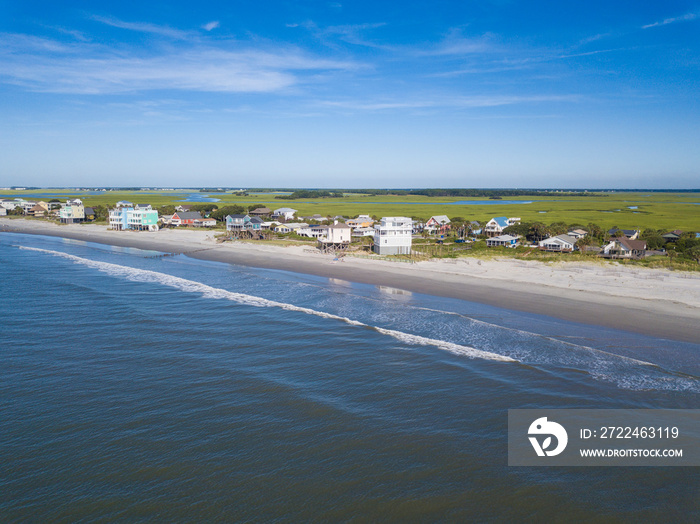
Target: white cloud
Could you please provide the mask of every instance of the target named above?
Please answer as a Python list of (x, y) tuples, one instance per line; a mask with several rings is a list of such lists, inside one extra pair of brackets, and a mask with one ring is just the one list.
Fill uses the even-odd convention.
[(124, 93), (152, 90), (175, 90), (209, 92), (276, 92), (304, 82), (323, 71), (354, 69), (360, 67), (356, 63), (318, 58), (295, 48), (279, 48), (267, 50), (248, 48), (231, 49), (231, 42), (222, 44), (225, 48), (195, 44), (153, 53), (145, 57), (141, 49), (121, 49), (117, 51), (96, 44), (80, 43), (69, 47), (49, 40), (15, 34), (12, 39), (3, 39), (4, 45), (0, 45), (0, 82), (23, 86), (33, 91), (84, 94)]
[(534, 95), (530, 96), (516, 95), (474, 95), (467, 96), (438, 97), (431, 99), (396, 101), (385, 101), (371, 102), (351, 100), (339, 101), (324, 101), (319, 104), (323, 106), (349, 110), (366, 111), (381, 111), (399, 109), (449, 108), (456, 109), (493, 107), (552, 102), (576, 102), (581, 98), (576, 95)]
[(165, 26), (159, 26), (154, 24), (126, 22), (112, 17), (104, 17), (95, 15), (91, 18), (98, 22), (114, 27), (140, 32), (152, 33), (177, 39), (185, 39), (190, 35), (185, 31), (175, 29)]
[(642, 26), (642, 29), (646, 29), (670, 24), (679, 22), (690, 21), (695, 20), (700, 15), (696, 12), (692, 12), (686, 14), (682, 16), (664, 19), (663, 21), (657, 22), (650, 24)]
[(207, 31), (212, 31), (212, 30), (217, 28), (221, 25), (219, 21), (212, 21), (208, 23), (201, 27)]

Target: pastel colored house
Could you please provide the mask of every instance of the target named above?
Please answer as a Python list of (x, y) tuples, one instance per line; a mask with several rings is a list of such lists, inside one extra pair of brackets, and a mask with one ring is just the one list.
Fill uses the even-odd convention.
[(246, 222), (250, 218), (246, 215), (240, 214), (234, 214), (232, 215), (227, 215), (225, 220), (226, 226), (227, 231), (240, 231), (244, 230)]
[(358, 228), (371, 228), (374, 224), (374, 220), (368, 215), (358, 215), (358, 217), (351, 219), (346, 220), (346, 224), (353, 229)]
[(412, 219), (405, 217), (383, 217), (379, 224), (375, 224), (374, 243), (373, 250), (380, 255), (388, 255), (411, 254), (412, 242), (413, 223)]
[(425, 230), (431, 233), (444, 233), (451, 228), (450, 227), (451, 220), (445, 215), (441, 215), (437, 216), (432, 216), (425, 224)]
[(157, 231), (159, 218), (157, 210), (147, 209), (136, 209), (132, 207), (124, 206), (109, 210), (109, 228), (113, 230), (142, 230)]
[(178, 227), (184, 225), (194, 225), (194, 220), (200, 220), (203, 218), (199, 212), (186, 211), (182, 212), (177, 212), (172, 215), (171, 221), (171, 225)]
[(213, 218), (203, 218), (199, 219), (195, 219), (192, 224), (195, 227), (215, 227), (216, 225), (216, 220)]
[[(69, 201), (59, 210), (59, 216), (60, 222), (66, 224), (83, 222), (85, 220), (86, 210), (81, 201)], [(94, 215), (94, 211), (92, 211), (93, 217)]]
[(44, 217), (49, 211), (49, 207), (47, 203), (43, 202), (39, 202), (30, 208), (25, 214), (36, 217)]

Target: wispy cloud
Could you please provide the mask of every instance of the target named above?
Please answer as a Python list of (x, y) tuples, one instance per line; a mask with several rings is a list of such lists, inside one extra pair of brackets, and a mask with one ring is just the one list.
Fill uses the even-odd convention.
[(212, 31), (212, 30), (217, 28), (221, 25), (219, 21), (212, 21), (204, 25), (201, 27), (207, 31)]
[(677, 17), (668, 18), (661, 21), (649, 24), (642, 26), (642, 29), (647, 29), (651, 28), (680, 22), (691, 21), (697, 19), (700, 15), (700, 13), (696, 12), (692, 12), (681, 16)]
[(490, 34), (486, 34), (474, 37), (468, 37), (464, 36), (461, 29), (457, 28), (452, 28), (439, 42), (432, 44), (424, 45), (415, 53), (424, 56), (454, 56), (478, 54), (497, 51), (497, 46), (494, 41), (494, 36)]
[(91, 18), (95, 21), (114, 27), (139, 32), (150, 33), (177, 39), (186, 39), (191, 33), (177, 29), (148, 23), (134, 22), (128, 22), (117, 19), (116, 18), (93, 15)]
[(390, 100), (370, 102), (354, 100), (334, 101), (324, 101), (319, 103), (324, 106), (348, 110), (365, 111), (379, 111), (408, 109), (449, 108), (454, 109), (481, 108), (553, 102), (578, 102), (581, 96), (575, 95), (472, 95), (466, 96), (438, 97), (429, 99), (411, 100)]
[(208, 92), (274, 92), (314, 80), (319, 72), (354, 69), (361, 66), (352, 62), (320, 58), (290, 46), (266, 50), (241, 46), (231, 42), (225, 43), (223, 48), (199, 43), (189, 44), (180, 49), (169, 48), (165, 51), (155, 50), (145, 57), (142, 50), (120, 48), (119, 52), (96, 44), (78, 43), (69, 46), (49, 40), (21, 35), (5, 35), (0, 51), (0, 81), (23, 86), (33, 91), (82, 94), (125, 93), (152, 90), (174, 90)]
[(367, 37), (366, 32), (382, 27), (388, 24), (382, 22), (328, 26), (322, 27), (310, 20), (300, 23), (288, 23), (285, 27), (292, 28), (302, 27), (309, 31), (314, 37), (325, 45), (332, 48), (337, 47), (337, 42), (342, 42), (362, 46), (376, 48), (383, 47)]

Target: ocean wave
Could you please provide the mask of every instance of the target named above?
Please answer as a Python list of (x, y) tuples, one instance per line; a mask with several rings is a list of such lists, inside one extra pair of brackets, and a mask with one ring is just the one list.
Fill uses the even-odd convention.
[(394, 330), (377, 327), (345, 317), (304, 307), (213, 287), (202, 283), (163, 273), (105, 262), (92, 260), (62, 252), (25, 246), (17, 246), (21, 249), (45, 253), (53, 256), (60, 257), (97, 270), (114, 277), (123, 278), (135, 282), (144, 282), (161, 284), (184, 292), (201, 294), (205, 298), (230, 300), (238, 304), (255, 307), (277, 308), (293, 312), (297, 312), (332, 320), (340, 321), (352, 326), (369, 328), (381, 334), (389, 336), (404, 343), (414, 345), (431, 346), (465, 357), (505, 362), (517, 362), (517, 360), (507, 356), (481, 350), (471, 347)]

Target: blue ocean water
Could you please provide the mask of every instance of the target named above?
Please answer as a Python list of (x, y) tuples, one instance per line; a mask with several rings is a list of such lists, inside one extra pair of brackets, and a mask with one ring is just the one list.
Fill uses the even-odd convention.
[(257, 269), (57, 238), (0, 234), (0, 355), (0, 513), (4, 520), (323, 520), (414, 521), (535, 518), (552, 519), (694, 520), (700, 516), (700, 474), (696, 468), (508, 468), (507, 463), (507, 409), (521, 408), (698, 408), (700, 397), (700, 345), (669, 341), (465, 302), (289, 272)]

